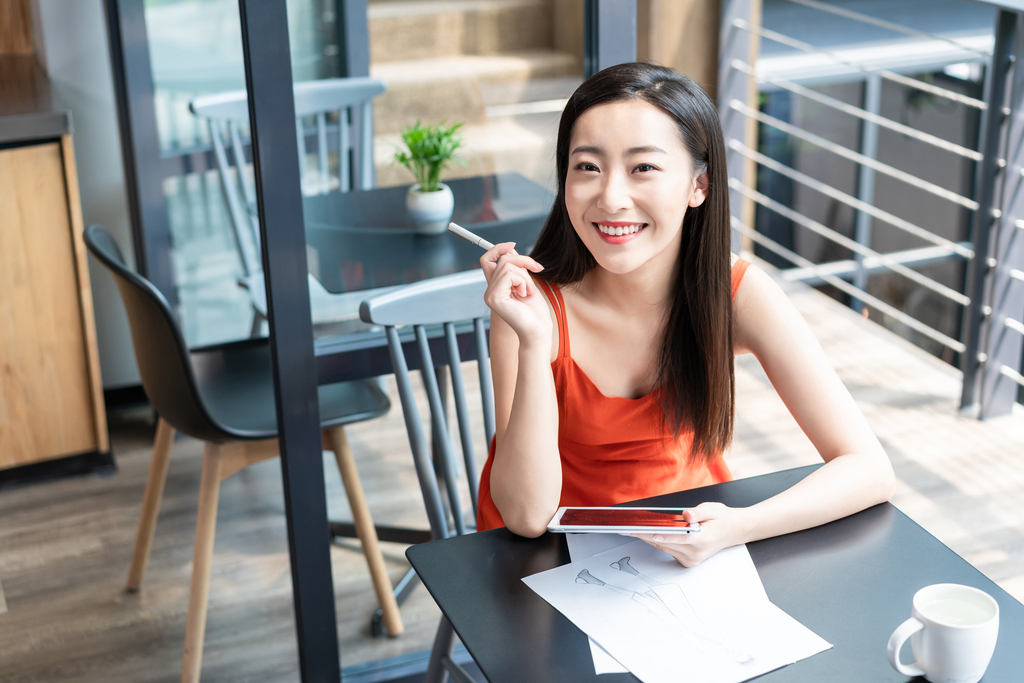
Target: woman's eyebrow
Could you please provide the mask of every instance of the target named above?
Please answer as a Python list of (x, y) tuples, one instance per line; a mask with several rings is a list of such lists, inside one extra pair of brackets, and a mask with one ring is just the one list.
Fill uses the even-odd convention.
[(650, 145), (644, 146), (634, 147), (627, 150), (627, 156), (630, 156), (638, 154), (653, 153), (658, 153), (667, 154), (666, 151), (656, 146)]
[[(653, 145), (644, 145), (630, 148), (626, 150), (626, 155), (631, 156), (639, 154), (658, 153), (667, 154), (667, 152), (661, 148)], [(604, 154), (602, 148), (590, 145), (584, 145), (573, 149), (569, 156), (572, 156), (581, 153), (589, 153), (601, 156)]]
[(589, 153), (597, 155), (603, 155), (603, 151), (601, 148), (594, 146), (580, 146), (572, 150), (569, 156), (572, 156), (581, 153)]

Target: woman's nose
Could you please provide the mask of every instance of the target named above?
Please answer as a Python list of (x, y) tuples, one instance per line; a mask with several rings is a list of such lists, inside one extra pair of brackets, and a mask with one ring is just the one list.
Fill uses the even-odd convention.
[(613, 213), (630, 208), (632, 204), (628, 189), (628, 181), (620, 173), (609, 173), (605, 177), (598, 200), (598, 208), (609, 213)]

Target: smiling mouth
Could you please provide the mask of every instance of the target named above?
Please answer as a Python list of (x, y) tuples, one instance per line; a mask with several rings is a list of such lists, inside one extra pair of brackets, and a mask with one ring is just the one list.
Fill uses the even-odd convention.
[(645, 228), (647, 224), (643, 223), (609, 222), (604, 223), (593, 223), (602, 234), (610, 236), (620, 236), (634, 234)]

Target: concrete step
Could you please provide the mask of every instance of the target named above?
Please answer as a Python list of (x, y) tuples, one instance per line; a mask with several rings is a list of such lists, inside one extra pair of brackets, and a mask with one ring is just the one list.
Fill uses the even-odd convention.
[(553, 43), (553, 9), (551, 0), (377, 0), (369, 2), (368, 13), (372, 64), (464, 55), (487, 55), (550, 48)]
[(481, 83), (481, 94), (489, 115), (493, 116), (492, 108), (505, 106), (514, 110), (514, 105), (525, 104), (567, 99), (583, 81), (581, 73), (572, 75), (547, 78), (538, 78), (527, 81)]
[[(527, 51), (497, 55), (467, 55), (375, 64), (371, 68), (371, 74), (388, 81), (388, 90), (375, 101), (375, 126), (378, 134), (394, 133), (419, 119), (427, 123), (463, 121), (466, 126), (485, 123), (487, 105), (524, 101), (523, 96), (534, 96), (547, 86), (551, 91), (563, 92), (571, 78), (580, 78), (583, 66), (577, 56), (548, 49)], [(545, 85), (530, 85), (534, 81), (546, 81)]]

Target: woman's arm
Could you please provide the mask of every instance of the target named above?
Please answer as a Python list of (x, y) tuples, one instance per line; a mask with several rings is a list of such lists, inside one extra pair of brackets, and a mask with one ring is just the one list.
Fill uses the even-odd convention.
[(532, 537), (542, 534), (557, 508), (561, 493), (561, 466), (557, 447), (558, 411), (551, 368), (554, 337), (551, 310), (544, 295), (530, 277), (529, 270), (540, 270), (531, 258), (515, 254), (511, 244), (500, 244), (480, 258), (489, 285), (484, 299), (492, 309), (490, 339), (495, 402), (496, 448), (490, 476), (492, 498), (507, 527), (516, 534)]
[(730, 508), (718, 503), (707, 503), (692, 509), (690, 515), (702, 524), (702, 532), (677, 539), (669, 537), (642, 536), (691, 567), (722, 548), (805, 529), (838, 519), (889, 499), (893, 493), (894, 475), (889, 459), (847, 390), (831, 367), (812, 332), (781, 289), (767, 274), (755, 267), (749, 267), (734, 300), (734, 340), (737, 353), (752, 352), (759, 361), (776, 390), (826, 464), (788, 490), (749, 508)]

